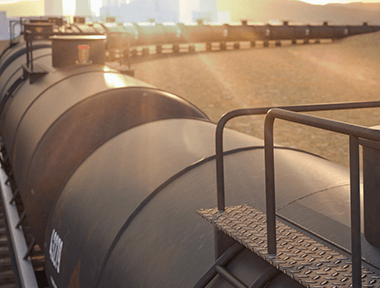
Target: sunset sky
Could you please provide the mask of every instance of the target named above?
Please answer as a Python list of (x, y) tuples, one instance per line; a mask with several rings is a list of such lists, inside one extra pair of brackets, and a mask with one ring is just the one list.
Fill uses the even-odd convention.
[[(44, 0), (0, 0), (0, 11), (7, 11), (8, 16), (16, 16), (39, 15), (43, 15), (44, 11)], [(341, 3), (358, 2), (363, 2), (367, 3), (380, 2), (380, 0), (365, 0), (361, 1), (357, 0), (303, 0), (303, 2), (307, 2), (313, 4)], [(75, 11), (75, 0), (63, 0), (63, 11), (64, 15), (74, 15)], [(92, 10), (94, 12), (97, 14), (99, 13), (99, 9), (102, 4), (102, 0), (91, 0)], [(180, 0), (181, 9), (186, 9), (186, 2), (191, 0)], [(16, 3), (22, 3), (23, 6), (18, 7)]]

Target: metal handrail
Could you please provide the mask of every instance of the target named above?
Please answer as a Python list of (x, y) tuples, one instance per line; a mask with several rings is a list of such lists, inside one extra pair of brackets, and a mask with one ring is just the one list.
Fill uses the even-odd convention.
[(265, 119), (264, 137), (265, 147), (265, 167), (266, 189), (267, 219), (267, 224), (268, 254), (276, 255), (276, 231), (275, 208), (275, 189), (274, 166), (274, 151), (273, 138), (274, 120), (277, 118), (287, 121), (344, 134), (349, 135), (350, 175), (350, 193), (351, 215), (351, 242), (353, 287), (361, 288), (361, 241), (360, 218), (360, 193), (359, 180), (360, 176), (359, 171), (359, 138), (376, 141), (380, 141), (380, 130), (360, 126), (309, 115), (301, 114), (277, 108), (269, 110)]
[(223, 130), (228, 121), (234, 118), (242, 116), (265, 115), (271, 108), (279, 108), (297, 112), (309, 112), (322, 111), (343, 110), (354, 109), (371, 108), (380, 107), (380, 101), (369, 101), (365, 102), (359, 102), (337, 103), (324, 104), (302, 105), (289, 106), (271, 107), (252, 108), (244, 109), (239, 109), (228, 112), (221, 117), (217, 124), (216, 131), (215, 147), (216, 149), (216, 166), (217, 188), (217, 202), (218, 210), (222, 212), (225, 210), (225, 196), (224, 173), (223, 144)]
[[(228, 121), (239, 116), (258, 115), (262, 115), (268, 113), (265, 124), (265, 158), (266, 163), (272, 161), (272, 168), (266, 165), (267, 209), (268, 254), (276, 254), (275, 208), (274, 187), (274, 173), (267, 173), (267, 169), (274, 169), (273, 151), (273, 129), (272, 132), (272, 138), (268, 139), (267, 125), (273, 124), (274, 118), (278, 118), (328, 130), (350, 135), (350, 176), (351, 198), (351, 225), (352, 259), (353, 269), (352, 267), (353, 283), (355, 288), (361, 288), (361, 252), (360, 229), (360, 210), (359, 177), (359, 138), (371, 140), (380, 140), (380, 130), (369, 129), (365, 127), (308, 115), (293, 113), (296, 112), (303, 112), (371, 108), (380, 107), (380, 101), (371, 101), (369, 102), (362, 102), (340, 103), (308, 105), (292, 106), (255, 108), (234, 110), (224, 114), (218, 122), (216, 130), (216, 166), (217, 188), (217, 198), (218, 210), (222, 213), (225, 209), (224, 168), (223, 151), (223, 131), (225, 126)], [(272, 151), (272, 157), (268, 151)], [(272, 139), (272, 145), (269, 144)]]

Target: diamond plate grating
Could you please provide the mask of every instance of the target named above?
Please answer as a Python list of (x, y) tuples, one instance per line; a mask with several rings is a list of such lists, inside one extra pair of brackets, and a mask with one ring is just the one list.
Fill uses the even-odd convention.
[[(225, 211), (221, 213), (216, 209), (202, 209), (196, 212), (215, 226), (246, 247), (260, 256), (268, 262), (306, 287), (311, 288), (329, 288), (352, 287), (351, 260), (338, 252), (323, 245), (309, 237), (290, 227), (278, 221), (276, 222), (277, 250), (276, 258), (268, 255), (267, 250), (266, 214), (248, 205), (240, 205), (242, 206), (227, 207)], [(362, 287), (367, 287), (380, 288), (380, 276), (362, 266)]]

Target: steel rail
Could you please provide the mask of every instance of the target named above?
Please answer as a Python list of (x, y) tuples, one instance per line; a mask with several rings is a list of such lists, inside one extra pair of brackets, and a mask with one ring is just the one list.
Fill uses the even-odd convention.
[(266, 183), (267, 225), (268, 253), (276, 256), (276, 224), (275, 201), (274, 153), (273, 133), (274, 127), (274, 121), (276, 118), (338, 133), (349, 135), (350, 153), (350, 188), (351, 222), (351, 242), (353, 287), (357, 288), (361, 288), (361, 242), (360, 219), (360, 193), (359, 180), (360, 176), (359, 165), (359, 138), (376, 141), (380, 141), (380, 130), (365, 127), (356, 125), (309, 115), (301, 114), (281, 109), (274, 108), (269, 111), (265, 119), (264, 137), (265, 147), (265, 173)]
[(38, 288), (38, 285), (30, 257), (25, 260), (24, 261), (24, 257), (28, 250), (27, 244), (25, 238), (22, 228), (16, 228), (17, 224), (20, 220), (16, 205), (11, 203), (13, 195), (10, 186), (6, 184), (7, 178), (3, 169), (0, 169), (0, 185), (1, 189), (0, 192), (2, 199), (7, 222), (6, 225), (8, 226), (13, 249), (19, 276), (22, 288)]

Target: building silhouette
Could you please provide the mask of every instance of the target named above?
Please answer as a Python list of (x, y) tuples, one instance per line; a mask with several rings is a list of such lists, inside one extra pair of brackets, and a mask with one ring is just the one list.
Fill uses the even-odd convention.
[(45, 14), (43, 15), (52, 16), (62, 16), (63, 14), (63, 5), (62, 0), (45, 0), (44, 5), (45, 10)]
[[(200, 9), (199, 13), (198, 18), (203, 20), (207, 22), (217, 22), (218, 20), (218, 5), (217, 0), (200, 0)], [(192, 20), (196, 20), (198, 19), (194, 19)]]
[(9, 27), (9, 21), (7, 17), (6, 11), (0, 11), (0, 40), (7, 40), (10, 38)]
[(117, 21), (124, 22), (148, 22), (153, 20), (157, 23), (170, 22), (179, 22), (179, 0), (136, 0), (129, 2), (131, 3), (120, 2), (120, 0), (103, 0), (103, 7), (100, 8), (100, 15), (104, 17), (110, 17), (112, 16), (117, 18)]
[[(76, 6), (75, 15), (86, 16), (91, 16), (91, 5), (90, 0), (76, 0)], [(52, 0), (54, 1), (56, 0)]]

